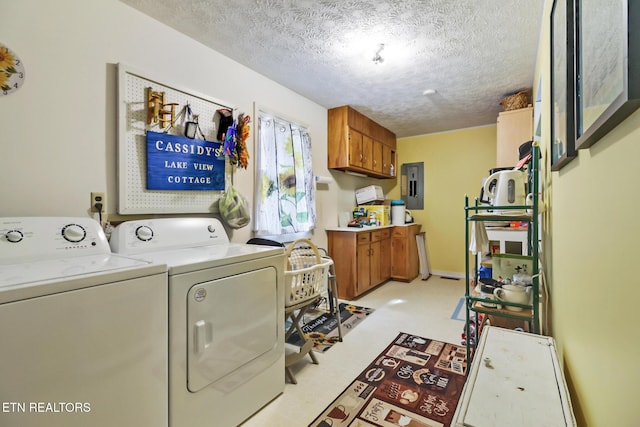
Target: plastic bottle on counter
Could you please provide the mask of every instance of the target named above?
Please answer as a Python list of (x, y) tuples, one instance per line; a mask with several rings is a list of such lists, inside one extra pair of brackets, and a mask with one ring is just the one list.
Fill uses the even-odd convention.
[(374, 226), (378, 224), (377, 223), (376, 214), (373, 212), (371, 212), (369, 216), (369, 225), (370, 225)]

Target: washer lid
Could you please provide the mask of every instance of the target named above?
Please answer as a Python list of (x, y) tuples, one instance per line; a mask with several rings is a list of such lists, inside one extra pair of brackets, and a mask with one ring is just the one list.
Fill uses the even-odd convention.
[(0, 264), (0, 304), (30, 298), (106, 284), (159, 274), (166, 274), (167, 266), (160, 264), (152, 264), (146, 261), (128, 258), (116, 255), (107, 254), (57, 259), (48, 259), (37, 261), (8, 264)]
[(0, 264), (0, 292), (4, 287), (20, 285), (44, 281), (59, 280), (66, 280), (76, 276), (108, 272), (114, 270), (124, 269), (149, 265), (149, 262), (109, 254), (55, 259), (47, 259), (38, 261), (9, 264)]

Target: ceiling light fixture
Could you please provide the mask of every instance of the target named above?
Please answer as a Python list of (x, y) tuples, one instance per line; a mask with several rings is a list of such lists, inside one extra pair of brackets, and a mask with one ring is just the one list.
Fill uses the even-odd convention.
[(381, 55), (381, 53), (384, 48), (384, 44), (379, 44), (378, 48), (377, 49), (374, 53), (374, 56), (372, 60), (374, 63), (375, 64), (379, 64), (384, 62), (384, 58)]
[(425, 89), (422, 94), (425, 96), (432, 95), (436, 93), (437, 91), (434, 89)]

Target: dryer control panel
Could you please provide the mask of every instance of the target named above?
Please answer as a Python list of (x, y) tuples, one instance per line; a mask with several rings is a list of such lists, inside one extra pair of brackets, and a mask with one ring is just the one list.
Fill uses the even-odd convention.
[(229, 239), (221, 222), (214, 218), (163, 218), (161, 219), (137, 220), (124, 222), (118, 225), (111, 234), (110, 245), (113, 252), (128, 255), (146, 253), (153, 251), (160, 251), (216, 245), (225, 245), (229, 243)]

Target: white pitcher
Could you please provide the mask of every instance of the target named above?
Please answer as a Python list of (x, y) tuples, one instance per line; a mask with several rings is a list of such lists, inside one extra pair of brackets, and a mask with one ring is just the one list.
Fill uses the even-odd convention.
[[(520, 285), (508, 284), (503, 286), (500, 288), (496, 288), (493, 293), (498, 300), (504, 302), (509, 302), (523, 304), (529, 304), (532, 295), (531, 291), (531, 287), (525, 287)], [(507, 304), (506, 309), (513, 311), (521, 311), (524, 309), (520, 307), (508, 306)]]

